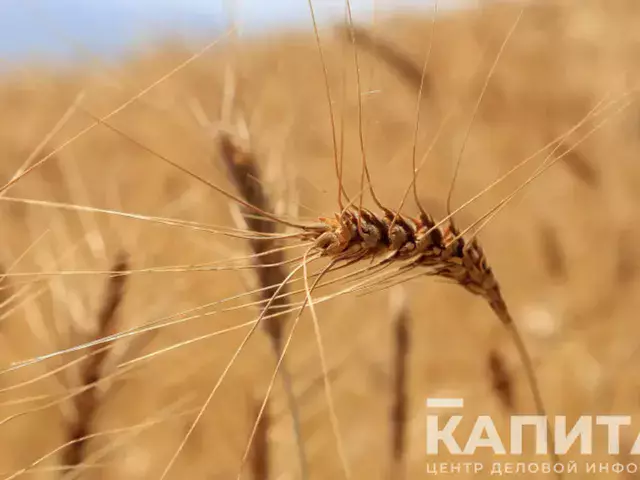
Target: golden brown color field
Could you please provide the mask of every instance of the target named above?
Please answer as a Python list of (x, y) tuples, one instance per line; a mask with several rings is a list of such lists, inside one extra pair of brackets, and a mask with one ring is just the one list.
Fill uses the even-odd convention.
[[(1, 478), (160, 478), (259, 310), (256, 296), (242, 294), (255, 287), (249, 261), (228, 261), (251, 254), (249, 242), (210, 231), (213, 225), (235, 229), (229, 199), (142, 148), (139, 144), (234, 192), (218, 156), (215, 130), (221, 125), (242, 136), (245, 127), (277, 213), (308, 221), (338, 212), (332, 137), (322, 66), (312, 31), (235, 42), (230, 35), (107, 120), (113, 128), (99, 124), (58, 152), (65, 141), (138, 94), (190, 57), (193, 52), (170, 46), (112, 67), (92, 66), (58, 73), (29, 66), (6, 75), (0, 89), (0, 186), (10, 181), (28, 158), (31, 165), (53, 152), (47, 161), (0, 194), (0, 263), (6, 272), (0, 291), (0, 468)], [(568, 154), (509, 203), (478, 235), (533, 358), (549, 413), (569, 415), (619, 413), (638, 418), (638, 346), (636, 322), (639, 303), (640, 119), (636, 97), (640, 79), (640, 4), (634, 0), (537, 2), (526, 7), (490, 79), (476, 115), (473, 110), (501, 46), (521, 11), (521, 5), (491, 6), (475, 12), (439, 12), (433, 29), (431, 17), (393, 18), (363, 28), (410, 60), (419, 72), (430, 47), (417, 146), (418, 158), (426, 152), (443, 120), (447, 120), (417, 182), (421, 202), (438, 218), (442, 218), (456, 160), (473, 118), (453, 196), (456, 207), (529, 156), (535, 159), (455, 217), (465, 228), (525, 181), (553, 149), (545, 146), (566, 134), (597, 106), (607, 107), (562, 138), (559, 152)], [(345, 455), (354, 479), (403, 478), (391, 469), (392, 362), (395, 338), (391, 305), (404, 293), (410, 318), (407, 395), (406, 479), (426, 477), (424, 400), (430, 396), (464, 396), (466, 415), (490, 414), (506, 422), (508, 414), (492, 384), (490, 369), (506, 368), (515, 412), (536, 412), (518, 355), (485, 302), (456, 286), (423, 276), (404, 283), (402, 293), (383, 285), (322, 300), (316, 305)], [(189, 437), (166, 478), (236, 478), (251, 429), (276, 363), (267, 338), (261, 329), (241, 353)], [(417, 82), (388, 64), (379, 52), (363, 45), (359, 53), (364, 142), (375, 190), (384, 205), (395, 209), (412, 178), (411, 158), (416, 118)], [(344, 478), (337, 441), (332, 431), (316, 337), (310, 315), (305, 312), (286, 357), (302, 419), (304, 445), (312, 478)], [(96, 404), (79, 466), (61, 470), (86, 384), (81, 375), (94, 348), (65, 353), (15, 369), (13, 363), (79, 345), (105, 334), (99, 327), (110, 272), (120, 252), (126, 252), (130, 270), (112, 328), (122, 331), (156, 321), (185, 320), (110, 342), (94, 393)], [(360, 154), (357, 89), (352, 46), (344, 32), (322, 29), (320, 33), (333, 101), (338, 141), (344, 136), (345, 189), (354, 195), (360, 190)], [(272, 478), (299, 478), (291, 417), (281, 382), (276, 381), (269, 406), (268, 453)], [(606, 436), (598, 434), (592, 462), (633, 461), (605, 456)], [(341, 289), (341, 282), (313, 293), (318, 299)], [(493, 460), (485, 451), (471, 461), (485, 462), (487, 477)], [(246, 466), (244, 478), (258, 478), (258, 467)], [(411, 215), (418, 210), (411, 200), (402, 211)], [(303, 254), (300, 248), (286, 251), (288, 259)], [(169, 224), (149, 217), (195, 222)], [(572, 451), (562, 460), (586, 460)], [(549, 460), (531, 455), (512, 461)]]

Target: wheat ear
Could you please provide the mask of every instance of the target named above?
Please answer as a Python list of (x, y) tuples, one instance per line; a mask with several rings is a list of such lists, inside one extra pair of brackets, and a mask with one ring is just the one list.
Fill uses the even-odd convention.
[[(446, 221), (450, 222), (449, 227), (437, 235), (446, 240), (443, 244), (443, 248), (437, 247), (413, 263), (430, 269), (429, 275), (444, 277), (462, 286), (467, 290), (484, 298), (509, 334), (521, 358), (525, 372), (538, 413), (546, 416), (546, 408), (542, 399), (531, 358), (520, 333), (503, 298), (498, 283), (475, 237), (466, 243), (455, 227), (451, 213), (446, 219), (439, 223), (429, 227), (427, 233), (438, 233), (440, 224)], [(367, 47), (414, 85), (423, 88), (424, 76), (418, 67), (396, 52), (389, 56), (389, 49), (384, 47), (383, 43), (376, 40), (367, 31), (361, 30), (359, 45)], [(501, 56), (524, 13), (523, 7), (508, 32), (487, 77), (481, 94), (478, 99), (457, 160), (453, 178), (447, 199), (447, 211), (451, 212), (451, 200), (466, 142), (485, 91)], [(547, 428), (547, 440), (552, 452), (550, 456), (554, 463), (558, 463), (558, 458), (554, 451), (554, 440), (551, 429)], [(423, 212), (423, 226), (432, 223), (431, 219)], [(355, 44), (356, 36), (353, 25), (350, 30), (351, 38)], [(556, 475), (562, 479), (561, 474)]]
[(374, 37), (370, 32), (363, 28), (353, 26), (349, 29), (339, 28), (340, 33), (360, 47), (368, 51), (375, 56), (380, 59), (401, 75), (411, 86), (417, 89), (422, 88), (425, 94), (426, 99), (431, 88), (429, 78), (423, 74), (423, 70), (414, 63), (406, 54), (396, 47), (381, 39)]
[(490, 350), (488, 357), (488, 367), (492, 389), (504, 409), (510, 413), (514, 410), (515, 404), (513, 389), (513, 381), (511, 376), (507, 369), (502, 355), (496, 350)]
[[(76, 415), (68, 430), (69, 434), (69, 447), (63, 452), (63, 465), (70, 471), (82, 464), (86, 454), (86, 439), (90, 433), (100, 401), (96, 386), (103, 374), (103, 367), (108, 354), (109, 350), (96, 345), (91, 347), (92, 353), (82, 365), (81, 370), (81, 385), (86, 388), (76, 397), (75, 402)], [(113, 273), (106, 286), (105, 291), (97, 321), (98, 328), (94, 339), (98, 339), (111, 336), (117, 331), (116, 324), (117, 313), (123, 301), (126, 283), (126, 274), (117, 272), (124, 272), (129, 269), (127, 256), (120, 252), (112, 268)]]
[(392, 396), (389, 415), (391, 456), (390, 480), (401, 480), (406, 478), (406, 467), (405, 463), (406, 449), (406, 437), (408, 410), (408, 381), (409, 375), (407, 362), (410, 351), (410, 318), (403, 287), (396, 287), (391, 294), (391, 317), (394, 334), (393, 338), (392, 371)]

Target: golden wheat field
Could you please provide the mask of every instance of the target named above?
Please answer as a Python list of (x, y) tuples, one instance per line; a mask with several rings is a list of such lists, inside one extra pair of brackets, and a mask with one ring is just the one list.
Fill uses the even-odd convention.
[[(3, 73), (0, 94), (0, 478), (207, 479), (419, 479), (429, 476), (428, 465), (468, 462), (483, 466), (482, 472), (439, 472), (454, 478), (490, 477), (494, 462), (554, 462), (525, 437), (524, 456), (495, 456), (486, 448), (462, 460), (451, 453), (428, 457), (425, 451), (426, 398), (464, 397), (462, 439), (477, 415), (490, 415), (507, 439), (509, 414), (538, 412), (518, 349), (485, 300), (445, 279), (379, 265), (380, 255), (329, 271), (308, 296), (310, 286), (328, 264), (327, 258), (311, 259), (310, 241), (296, 237), (296, 226), (340, 214), (335, 160), (342, 158), (342, 183), (354, 205), (378, 211), (362, 169), (364, 149), (373, 189), (381, 204), (396, 212), (414, 177), (412, 156), (425, 160), (415, 179), (418, 202), (437, 220), (447, 216), (447, 198), (454, 178), (451, 202), (455, 209), (485, 189), (486, 193), (454, 215), (458, 229), (474, 228), (533, 363), (548, 416), (567, 415), (569, 424), (582, 415), (626, 414), (637, 421), (640, 408), (638, 313), (640, 306), (640, 115), (636, 97), (640, 81), (640, 4), (636, 0), (569, 0), (484, 5), (476, 9), (390, 16), (368, 24), (319, 28), (320, 49), (313, 30), (272, 33), (240, 39), (229, 31), (198, 52), (171, 43), (113, 64), (89, 64), (60, 70), (31, 64)], [(566, 465), (575, 460), (578, 473), (566, 477), (634, 478), (634, 472), (586, 471), (585, 464), (635, 464), (628, 452), (639, 431), (632, 425), (621, 431), (621, 454), (609, 456), (605, 427), (594, 430), (593, 454), (585, 456), (574, 448), (558, 459)], [(230, 132), (239, 167), (250, 157), (260, 169), (241, 179), (248, 192), (265, 191), (271, 218), (238, 203), (247, 197), (225, 163), (219, 132)], [(284, 340), (295, 325), (280, 374), (269, 336), (276, 324), (284, 329)], [(276, 300), (264, 307), (282, 278), (304, 262)], [(410, 192), (401, 214), (416, 217), (420, 209)], [(295, 316), (310, 295), (317, 324), (307, 304), (298, 323)], [(540, 167), (549, 168), (511, 197)], [(262, 310), (284, 314), (257, 322)], [(263, 420), (252, 432), (269, 389)], [(528, 472), (522, 478), (548, 477), (553, 474)], [(265, 258), (287, 259), (276, 268)], [(493, 183), (521, 163), (503, 182)]]

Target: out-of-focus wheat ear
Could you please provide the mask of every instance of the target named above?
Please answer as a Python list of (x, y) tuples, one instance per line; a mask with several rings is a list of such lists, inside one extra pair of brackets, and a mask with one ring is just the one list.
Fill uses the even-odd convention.
[[(73, 422), (68, 429), (68, 441), (73, 443), (63, 452), (63, 466), (71, 469), (82, 464), (85, 457), (86, 449), (85, 439), (90, 433), (100, 401), (96, 385), (103, 374), (103, 366), (109, 350), (97, 345), (90, 348), (88, 353), (94, 353), (82, 364), (80, 377), (81, 387), (85, 387), (84, 391), (75, 397), (75, 404), (76, 414)], [(117, 257), (112, 268), (113, 273), (107, 283), (97, 320), (97, 332), (94, 339), (99, 339), (116, 333), (117, 313), (124, 299), (126, 283), (126, 272), (129, 268), (128, 256), (122, 252)]]
[[(247, 148), (241, 148), (235, 138), (227, 132), (219, 131), (219, 152), (231, 179), (244, 200), (266, 212), (273, 212), (273, 208), (267, 194), (264, 190), (260, 171), (254, 154)], [(263, 301), (269, 301), (276, 291), (278, 287), (285, 284), (288, 273), (282, 265), (285, 259), (283, 250), (277, 250), (277, 240), (259, 239), (261, 240), (249, 240), (253, 252), (260, 255), (255, 257), (256, 264), (261, 267), (254, 270), (257, 278)], [(280, 368), (280, 372), (292, 418), (300, 464), (301, 478), (308, 479), (308, 471), (306, 453), (304, 448), (299, 407), (294, 394), (291, 375), (283, 358)], [(282, 351), (283, 329), (287, 316), (280, 315), (273, 318), (266, 318), (263, 324), (272, 344), (276, 359), (280, 358)], [(241, 208), (246, 227), (255, 232), (272, 234), (276, 232), (277, 226), (275, 222), (257, 217), (254, 213)], [(270, 311), (279, 312), (285, 310), (290, 304), (285, 285), (280, 290), (280, 294), (273, 299), (265, 316), (269, 315)], [(268, 251), (272, 253), (263, 254)]]
[(423, 74), (422, 69), (397, 48), (382, 40), (375, 37), (365, 29), (353, 26), (353, 34), (350, 27), (340, 27), (339, 30), (349, 40), (353, 39), (358, 46), (366, 50), (387, 64), (394, 70), (408, 83), (417, 90), (422, 86), (423, 94), (423, 98), (427, 98), (430, 90), (430, 82), (428, 74), (423, 82), (422, 78)]
[(513, 382), (512, 378), (506, 367), (505, 362), (501, 354), (495, 350), (490, 350), (488, 357), (488, 367), (492, 390), (495, 394), (504, 409), (509, 413), (513, 412), (515, 405)]
[[(269, 439), (271, 418), (269, 408), (269, 403), (267, 403), (258, 424), (255, 434), (251, 450), (251, 471), (254, 480), (268, 480), (270, 477), (270, 458)], [(262, 401), (256, 401), (250, 418), (253, 419), (260, 413)]]
[[(255, 157), (252, 152), (239, 146), (238, 140), (222, 130), (219, 134), (219, 148), (220, 156), (226, 167), (232, 181), (244, 200), (266, 212), (272, 212), (272, 207), (261, 181), (261, 174)], [(263, 301), (270, 299), (278, 285), (283, 282), (287, 274), (283, 267), (277, 266), (256, 268), (256, 273), (260, 287), (264, 288), (261, 293)], [(276, 232), (276, 223), (268, 219), (262, 219), (253, 212), (248, 212), (245, 208), (241, 208), (245, 223), (248, 229), (255, 232), (271, 234)], [(263, 323), (269, 335), (280, 352), (283, 324), (283, 316), (272, 319), (267, 319)], [(264, 255), (256, 256), (255, 262), (259, 265), (274, 265), (284, 261), (284, 254), (281, 250)], [(254, 253), (262, 254), (277, 247), (276, 242), (265, 239), (255, 240), (248, 240)], [(270, 308), (274, 311), (281, 311), (288, 303), (286, 291), (282, 291), (280, 295), (273, 301)]]
[(566, 280), (567, 276), (567, 271), (565, 255), (556, 230), (550, 225), (546, 223), (541, 223), (539, 227), (539, 239), (543, 263), (549, 276), (557, 280)]
[(405, 293), (401, 286), (392, 290), (390, 299), (392, 326), (393, 324), (392, 371), (392, 378), (391, 401), (389, 414), (391, 457), (391, 465), (389, 479), (394, 480), (400, 480), (406, 477), (406, 467), (405, 463), (406, 449), (406, 429), (408, 414), (408, 358), (410, 350), (410, 316), (408, 310)]
[(562, 158), (561, 164), (565, 166), (571, 175), (575, 177), (579, 182), (591, 189), (597, 189), (600, 185), (600, 174), (596, 169), (579, 150), (576, 146), (573, 146), (562, 143), (556, 151), (554, 155)]
[(616, 269), (615, 275), (618, 286), (627, 286), (637, 275), (639, 267), (637, 257), (637, 253), (634, 248), (633, 233), (631, 229), (627, 228), (619, 232), (618, 241), (618, 247), (616, 250), (617, 254)]

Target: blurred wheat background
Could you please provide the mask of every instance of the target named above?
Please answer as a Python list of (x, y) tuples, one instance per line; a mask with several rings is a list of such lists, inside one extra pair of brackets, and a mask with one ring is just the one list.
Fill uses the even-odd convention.
[[(640, 119), (633, 91), (640, 82), (640, 4), (634, 0), (537, 1), (528, 6), (492, 77), (470, 133), (453, 199), (457, 206), (576, 124), (601, 101), (628, 93), (629, 106), (616, 114), (507, 206), (479, 236), (533, 357), (550, 414), (626, 414), (639, 417), (637, 314), (639, 303)], [(78, 345), (105, 334), (99, 321), (111, 288), (108, 273), (126, 251), (126, 268), (138, 270), (203, 264), (251, 254), (247, 240), (107, 213), (67, 210), (50, 202), (234, 227), (228, 200), (104, 125), (98, 125), (0, 195), (0, 263), (6, 273), (0, 289), (0, 356), (3, 369), (15, 362)], [(256, 319), (257, 308), (221, 311), (256, 299), (245, 297), (195, 312), (198, 318), (112, 343), (94, 391), (96, 403), (80, 465), (70, 470), (61, 469), (71, 431), (81, 414), (77, 395), (83, 386), (84, 351), (72, 352), (0, 375), (0, 472), (3, 478), (159, 478), (245, 332), (242, 327), (133, 362), (136, 358)], [(397, 348), (394, 303), (404, 294), (409, 343), (407, 359), (406, 478), (424, 478), (426, 470), (424, 401), (428, 396), (463, 396), (468, 417), (486, 413), (506, 423), (509, 413), (495, 385), (495, 371), (504, 369), (514, 411), (533, 413), (533, 404), (515, 351), (486, 305), (460, 288), (419, 277), (397, 289), (346, 295), (317, 306), (345, 451), (355, 479), (391, 478), (394, 357)], [(233, 191), (218, 157), (213, 131), (223, 122), (246, 135), (263, 173), (262, 180), (279, 213), (309, 220), (338, 212), (331, 129), (320, 58), (311, 29), (238, 39), (230, 35), (107, 121), (144, 146)], [(420, 155), (427, 149), (441, 121), (453, 112), (417, 182), (422, 201), (437, 218), (442, 217), (455, 161), (488, 72), (522, 5), (493, 3), (476, 9), (438, 12), (434, 30), (429, 13), (392, 16), (361, 27), (420, 70), (431, 43), (417, 146)], [(32, 164), (172, 70), (194, 52), (177, 44), (167, 43), (125, 60), (101, 65), (88, 64), (61, 69), (32, 65), (7, 69), (0, 85), (0, 183), (6, 184), (27, 160)], [(262, 330), (248, 344), (193, 432), (167, 478), (234, 478), (276, 361)], [(378, 49), (361, 45), (359, 51), (366, 150), (374, 186), (384, 204), (395, 208), (412, 178), (411, 161), (418, 84), (388, 63)], [(140, 272), (128, 274), (111, 328), (121, 331), (254, 289), (250, 270), (178, 272)], [(312, 478), (339, 478), (343, 475), (330, 422), (313, 327), (306, 313), (287, 353)], [(352, 193), (359, 189), (360, 161), (357, 94), (352, 47), (342, 31), (326, 28), (320, 32), (339, 130), (344, 130), (345, 186)], [(262, 444), (270, 472), (261, 478), (299, 478), (290, 414), (281, 383), (277, 381), (269, 404), (267, 438)], [(461, 227), (469, 224), (524, 181), (549, 151), (456, 217)], [(568, 150), (598, 121), (591, 120), (563, 141)], [(607, 461), (605, 435), (598, 437), (592, 461)], [(260, 467), (246, 467), (245, 478), (260, 478)], [(486, 451), (473, 459), (488, 466), (494, 461)], [(585, 461), (572, 451), (566, 458)]]

